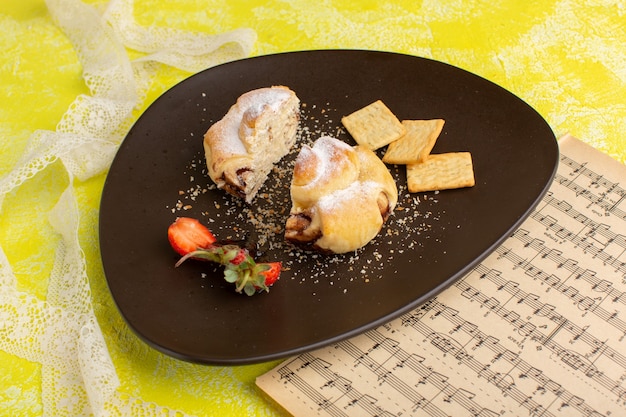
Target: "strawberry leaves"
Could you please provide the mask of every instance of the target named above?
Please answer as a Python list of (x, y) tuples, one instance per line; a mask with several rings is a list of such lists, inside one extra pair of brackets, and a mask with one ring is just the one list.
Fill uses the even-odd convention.
[[(205, 236), (214, 236), (211, 232), (194, 219), (179, 218), (168, 228), (168, 235), (170, 244), (175, 251), (184, 256), (175, 264), (176, 268), (189, 259), (204, 260), (224, 265), (224, 280), (235, 285), (235, 292), (244, 293), (249, 296), (261, 291), (269, 292), (269, 287), (274, 284), (279, 277), (282, 266), (280, 262), (274, 262), (262, 263), (256, 262), (247, 249), (234, 244), (221, 244), (215, 239), (196, 239), (198, 235)], [(195, 245), (194, 242), (202, 242), (203, 246)]]

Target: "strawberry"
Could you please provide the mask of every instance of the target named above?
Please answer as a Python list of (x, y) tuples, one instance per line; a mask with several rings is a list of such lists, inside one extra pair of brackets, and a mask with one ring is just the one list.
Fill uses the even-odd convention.
[(179, 254), (183, 256), (194, 251), (207, 248), (213, 245), (217, 241), (212, 232), (198, 221), (198, 220), (186, 217), (180, 217), (168, 227), (168, 239), (173, 249)]
[(234, 265), (238, 265), (240, 264), (250, 256), (248, 250), (243, 248), (237, 248), (238, 250), (234, 257), (229, 261), (230, 263)]
[(280, 275), (282, 267), (282, 262), (270, 262), (265, 264), (270, 268), (262, 272), (265, 278), (264, 284), (268, 287), (272, 286), (278, 279)]
[(255, 263), (251, 257), (237, 266), (228, 265), (225, 270), (225, 277), (226, 281), (234, 283), (236, 287), (235, 290), (238, 292), (243, 292), (248, 295), (252, 295), (258, 291), (264, 291), (269, 292), (269, 287), (273, 285), (278, 279), (280, 274), (281, 266), (281, 262), (261, 263)]
[(279, 277), (282, 266), (281, 262), (271, 262), (257, 263), (247, 250), (234, 244), (222, 244), (218, 242), (211, 232), (194, 219), (184, 218), (179, 218), (168, 228), (168, 235), (171, 245), (175, 251), (184, 256), (174, 265), (177, 267), (190, 258), (214, 262), (224, 266), (224, 277), (226, 281), (235, 284), (235, 291), (239, 293), (243, 292), (249, 296), (259, 291), (269, 292), (269, 287), (273, 285)]

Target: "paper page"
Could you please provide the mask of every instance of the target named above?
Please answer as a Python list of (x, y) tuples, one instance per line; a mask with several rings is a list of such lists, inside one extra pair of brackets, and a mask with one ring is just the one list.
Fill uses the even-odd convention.
[(560, 139), (561, 158), (558, 172), (548, 193), (525, 222), (493, 253), (463, 278), (432, 300), (391, 322), (352, 339), (287, 360), (257, 379), (257, 386), (289, 412), (296, 416), (592, 416), (626, 416), (626, 210), (626, 167), (571, 136)]

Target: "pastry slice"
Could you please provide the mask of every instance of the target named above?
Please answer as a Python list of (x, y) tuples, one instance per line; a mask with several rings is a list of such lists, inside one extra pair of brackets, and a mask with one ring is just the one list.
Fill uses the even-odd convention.
[(299, 119), (299, 111), (300, 101), (293, 91), (283, 86), (274, 86), (250, 91), (240, 96), (224, 117), (209, 128), (204, 137), (204, 148), (209, 176), (219, 188), (250, 203), (266, 180), (274, 165), (286, 155), (295, 143)]

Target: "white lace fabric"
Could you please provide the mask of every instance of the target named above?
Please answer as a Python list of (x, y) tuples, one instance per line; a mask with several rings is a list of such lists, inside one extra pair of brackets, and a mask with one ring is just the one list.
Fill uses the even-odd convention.
[[(168, 28), (142, 27), (133, 19), (133, 0), (110, 0), (103, 14), (94, 7), (77, 0), (46, 0), (49, 12), (58, 26), (72, 43), (83, 69), (83, 76), (90, 94), (78, 96), (59, 122), (55, 131), (37, 131), (32, 134), (20, 160), (10, 172), (0, 179), (0, 211), (5, 197), (53, 163), (60, 160), (69, 180), (69, 184), (49, 214), (50, 224), (59, 235), (53, 268), (50, 273), (45, 301), (18, 288), (18, 280), (4, 250), (0, 246), (0, 350), (41, 364), (43, 415), (50, 416), (184, 415), (183, 413), (141, 401), (118, 391), (120, 382), (94, 312), (84, 252), (79, 239), (79, 209), (73, 185), (75, 178), (84, 181), (107, 170), (133, 119), (133, 112), (141, 106), (158, 65), (167, 65), (191, 72), (195, 72), (223, 62), (248, 56), (256, 39), (256, 34), (246, 28), (222, 34), (211, 35)], [(129, 59), (129, 49), (140, 58)]]

